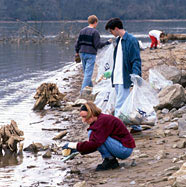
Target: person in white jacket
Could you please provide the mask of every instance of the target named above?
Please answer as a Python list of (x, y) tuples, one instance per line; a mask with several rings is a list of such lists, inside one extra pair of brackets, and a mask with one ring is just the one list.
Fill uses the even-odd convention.
[(164, 37), (165, 35), (166, 34), (161, 31), (157, 30), (152, 30), (149, 32), (149, 36), (151, 40), (151, 44), (150, 49), (152, 50), (154, 46), (154, 49), (157, 49), (157, 46), (160, 45), (160, 39)]

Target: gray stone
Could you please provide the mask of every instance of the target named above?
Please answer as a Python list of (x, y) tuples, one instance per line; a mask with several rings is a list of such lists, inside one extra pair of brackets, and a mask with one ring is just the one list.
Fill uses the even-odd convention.
[(186, 141), (184, 141), (186, 140), (182, 141), (177, 144), (177, 148), (182, 149), (186, 147)]
[(165, 130), (164, 132), (165, 136), (172, 136), (173, 135), (170, 130)]
[(167, 157), (166, 155), (167, 155), (164, 150), (161, 150), (153, 157), (157, 160), (163, 159)]
[(177, 67), (173, 66), (169, 66), (164, 64), (160, 66), (157, 66), (155, 69), (161, 74), (168, 80), (169, 80), (173, 81), (174, 84), (182, 82), (181, 81), (181, 76), (182, 74), (181, 69), (180, 71)]
[(52, 154), (50, 150), (48, 150), (43, 156), (43, 158), (51, 158)]
[(186, 87), (186, 70), (181, 70), (181, 80), (180, 84), (184, 87)]
[(166, 108), (164, 108), (162, 111), (163, 114), (166, 114), (170, 111)]
[(159, 99), (159, 104), (155, 107), (157, 111), (157, 109), (161, 109), (165, 108), (170, 109), (175, 108), (179, 108), (183, 106), (184, 102), (186, 102), (185, 90), (184, 89), (181, 85), (177, 84), (173, 84), (175, 85), (165, 87), (165, 88), (160, 91), (158, 95)]
[(177, 122), (174, 122), (170, 123), (166, 126), (165, 125), (164, 129), (172, 129), (177, 130), (178, 128), (178, 123)]
[(85, 181), (80, 182), (82, 181), (78, 182), (72, 187), (86, 187), (87, 186)]
[(177, 187), (185, 187), (186, 185), (186, 161), (177, 172), (176, 172), (171, 176), (170, 176), (168, 180), (172, 183), (172, 186)]
[(179, 137), (186, 137), (186, 118), (182, 118), (178, 120), (178, 125)]

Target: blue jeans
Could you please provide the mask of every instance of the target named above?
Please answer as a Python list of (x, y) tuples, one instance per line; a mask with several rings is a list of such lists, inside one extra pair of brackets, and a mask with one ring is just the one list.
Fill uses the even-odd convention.
[[(130, 93), (130, 88), (125, 89), (123, 86), (123, 84), (115, 84), (114, 87), (115, 85), (116, 94), (116, 98), (115, 111), (114, 116), (119, 117), (119, 111), (121, 108), (126, 99)], [(131, 125), (131, 128), (135, 130), (142, 130), (141, 126), (139, 125)]]
[[(103, 159), (107, 158), (111, 158), (116, 157), (120, 159), (125, 159), (127, 158), (132, 154), (133, 148), (127, 148), (125, 147), (118, 141), (117, 140), (110, 137), (108, 137), (104, 143), (98, 148), (98, 150), (100, 153)], [(88, 133), (88, 137), (90, 137), (90, 135), (92, 131), (93, 130), (89, 130)]]
[(114, 87), (115, 85), (116, 97), (115, 111), (114, 116), (118, 117), (119, 115), (119, 111), (121, 108), (123, 104), (128, 96), (130, 92), (130, 89), (129, 88), (125, 89), (123, 86), (123, 84), (115, 84)]
[(93, 87), (92, 80), (91, 81), (92, 77), (92, 76), (94, 68), (94, 67), (96, 56), (95, 54), (81, 53), (80, 52), (80, 56), (82, 61), (84, 76), (84, 78), (82, 83), (81, 92), (86, 86)]

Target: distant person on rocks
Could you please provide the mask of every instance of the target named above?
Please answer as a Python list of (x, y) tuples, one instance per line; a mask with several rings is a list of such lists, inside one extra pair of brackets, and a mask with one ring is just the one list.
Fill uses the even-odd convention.
[(111, 40), (109, 40), (105, 42), (101, 42), (100, 39), (100, 35), (98, 31), (96, 29), (98, 22), (98, 18), (94, 15), (92, 15), (88, 17), (88, 23), (89, 25), (81, 30), (79, 34), (79, 36), (75, 46), (76, 54), (76, 56), (80, 55), (83, 66), (84, 77), (81, 89), (81, 93), (86, 86), (92, 87), (93, 86), (92, 81), (92, 76), (94, 68), (95, 61), (97, 52), (97, 50), (111, 43)]
[[(107, 30), (116, 37), (117, 37), (116, 42), (116, 46), (114, 50), (114, 60), (112, 73), (111, 78), (112, 84), (116, 91), (116, 98), (115, 111), (114, 115), (119, 118), (119, 111), (128, 96), (130, 92), (130, 89), (132, 82), (130, 78), (130, 74), (135, 74), (141, 76), (141, 66), (140, 49), (139, 44), (136, 38), (124, 30), (122, 22), (119, 18), (111, 18), (106, 24), (105, 29)], [(135, 125), (132, 125), (131, 133), (140, 132), (141, 130), (141, 126), (137, 124), (133, 124)]]
[(149, 32), (149, 36), (151, 40), (151, 44), (150, 49), (151, 51), (154, 47), (154, 49), (157, 49), (157, 46), (160, 45), (160, 39), (165, 37), (165, 33), (161, 32), (163, 31), (156, 30), (152, 30)]
[(121, 120), (117, 118), (112, 115), (109, 115), (101, 113), (101, 109), (98, 108), (93, 102), (89, 101), (83, 105), (80, 110), (80, 114), (83, 123), (87, 123), (89, 126), (88, 130), (88, 134), (89, 140), (87, 141), (77, 143), (73, 142), (68, 143), (63, 146), (62, 149), (71, 149), (71, 152), (79, 151), (82, 154), (88, 154), (97, 151), (99, 151), (103, 159), (104, 159), (102, 164), (97, 165), (96, 170), (97, 171), (119, 168), (119, 164), (116, 158), (125, 159), (129, 157), (132, 153), (135, 146), (135, 142), (132, 136), (127, 129)]

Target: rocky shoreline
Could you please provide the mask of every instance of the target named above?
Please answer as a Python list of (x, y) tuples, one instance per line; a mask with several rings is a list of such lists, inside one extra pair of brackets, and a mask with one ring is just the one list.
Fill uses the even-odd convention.
[[(41, 129), (44, 131), (53, 131), (52, 135), (56, 135), (56, 131), (60, 132), (58, 136), (53, 137), (54, 145), (43, 146), (39, 143), (33, 143), (31, 148), (38, 150), (47, 150), (42, 157), (49, 160), (51, 157), (56, 160), (54, 165), (48, 165), (47, 170), (58, 168), (63, 173), (67, 173), (57, 182), (57, 186), (90, 187), (94, 186), (111, 187), (115, 186), (120, 187), (126, 187), (130, 186), (137, 187), (141, 186), (148, 187), (181, 187), (186, 184), (185, 173), (186, 173), (184, 164), (186, 159), (186, 114), (186, 61), (186, 43), (180, 43), (174, 42), (163, 45), (161, 49), (153, 50), (146, 49), (141, 51), (142, 65), (142, 75), (145, 80), (148, 80), (149, 70), (157, 66), (163, 68), (161, 70), (165, 77), (171, 79), (174, 83), (170, 88), (162, 89), (159, 93), (160, 103), (156, 108), (157, 118), (156, 125), (145, 130), (142, 133), (133, 135), (136, 142), (136, 147), (132, 156), (125, 160), (119, 160), (120, 166), (118, 169), (101, 172), (95, 172), (96, 165), (103, 162), (98, 152), (86, 155), (77, 155), (74, 159), (64, 162), (57, 162), (57, 159), (61, 158), (61, 146), (68, 142), (80, 142), (88, 139), (86, 129), (89, 127), (82, 123), (79, 114), (80, 103), (85, 102), (83, 99), (92, 99), (90, 92), (82, 98), (79, 97), (80, 89), (83, 76), (81, 64), (71, 64), (65, 68), (62, 74), (66, 76), (62, 80), (58, 79), (57, 84), (60, 91), (66, 95), (62, 103), (62, 107), (44, 110), (40, 112), (42, 116), (50, 115), (56, 122), (48, 129)], [(93, 78), (95, 83), (96, 71), (96, 67)], [(31, 167), (27, 166), (28, 170)]]
[[(102, 162), (101, 158), (98, 152), (87, 155), (78, 155), (72, 160), (67, 161), (67, 166), (70, 170), (65, 177), (64, 181), (60, 185), (68, 184), (70, 186), (78, 187), (89, 186), (103, 186), (107, 187), (111, 186), (124, 187), (132, 186), (137, 187), (141, 186), (150, 187), (158, 186), (156, 187), (185, 186), (177, 183), (175, 178), (171, 177), (182, 166), (186, 159), (186, 142), (185, 138), (179, 138), (178, 120), (184, 116), (186, 104), (183, 104), (182, 109), (178, 116), (171, 117), (172, 111), (167, 109), (159, 110), (157, 111), (158, 117), (157, 124), (149, 130), (144, 131), (140, 134), (135, 134), (134, 136), (137, 146), (132, 157), (126, 160), (119, 160), (120, 168), (113, 170), (101, 172), (95, 172), (96, 165)], [(186, 43), (179, 43), (176, 42), (163, 45), (161, 49), (153, 50), (146, 49), (141, 52), (143, 77), (146, 81), (148, 79), (149, 69), (156, 66), (165, 64), (169, 66), (174, 66), (183, 71), (186, 71)], [(74, 142), (86, 140), (87, 138), (86, 126), (82, 124), (81, 120), (79, 116), (78, 107), (76, 109), (72, 108), (67, 109), (68, 113), (71, 114), (71, 120), (72, 124), (68, 131), (67, 136), (63, 138), (63, 141), (72, 141)], [(79, 96), (79, 92), (82, 79), (82, 73), (77, 73), (70, 84), (72, 91), (68, 93), (68, 101), (75, 102)], [(79, 70), (77, 71), (81, 72), (81, 66), (78, 66)], [(178, 108), (174, 110), (178, 112)], [(171, 126), (172, 123), (176, 124)]]

